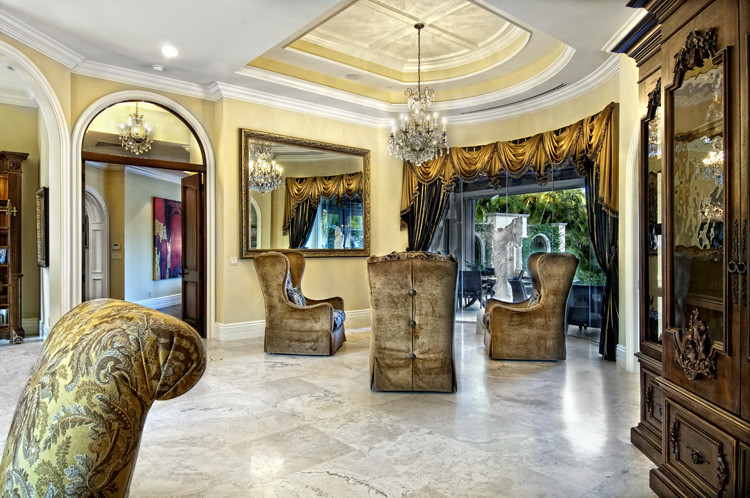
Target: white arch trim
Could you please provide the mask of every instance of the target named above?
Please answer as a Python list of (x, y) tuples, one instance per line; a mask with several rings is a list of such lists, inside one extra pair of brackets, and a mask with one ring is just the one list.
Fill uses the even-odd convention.
[[(8, 43), (0, 41), (0, 54), (8, 58), (12, 67), (28, 86), (37, 101), (42, 118), (45, 136), (40, 139), (41, 150), (40, 183), (49, 186), (49, 210), (48, 217), (50, 257), (48, 268), (41, 268), (40, 297), (40, 335), (45, 336), (52, 324), (71, 308), (73, 302), (62, 284), (73, 280), (70, 265), (70, 254), (66, 253), (65, 235), (70, 223), (62, 209), (58, 209), (69, 196), (69, 182), (63, 181), (69, 169), (70, 142), (68, 125), (61, 105), (48, 80), (32, 61), (23, 53)], [(46, 144), (46, 158), (44, 148)], [(43, 170), (45, 164), (47, 169)]]
[(261, 240), (262, 234), (262, 230), (261, 229), (262, 225), (261, 220), (261, 210), (259, 205), (253, 197), (249, 197), (251, 204), (251, 208), (254, 208), (256, 215), (256, 248), (260, 248), (263, 247)]
[[(84, 110), (74, 126), (72, 136), (72, 165), (82, 164), (81, 150), (85, 131), (92, 120), (104, 109), (119, 102), (130, 100), (144, 100), (164, 106), (179, 115), (191, 126), (202, 146), (205, 154), (204, 161), (206, 168), (206, 297), (206, 334), (208, 338), (215, 338), (216, 255), (215, 241), (216, 225), (215, 194), (215, 156), (209, 137), (203, 126), (193, 114), (180, 104), (169, 98), (154, 92), (135, 90), (126, 90), (107, 95), (97, 100)], [(80, 303), (82, 296), (82, 283), (80, 277), (82, 273), (82, 264), (80, 254), (81, 243), (81, 230), (67, 230), (66, 235), (65, 246), (70, 252), (71, 274), (77, 277), (66, 280), (67, 290), (73, 303)], [(71, 195), (64, 199), (64, 209), (75, 227), (80, 227), (82, 222), (81, 201), (81, 167), (72, 167), (69, 172), (71, 187)]]

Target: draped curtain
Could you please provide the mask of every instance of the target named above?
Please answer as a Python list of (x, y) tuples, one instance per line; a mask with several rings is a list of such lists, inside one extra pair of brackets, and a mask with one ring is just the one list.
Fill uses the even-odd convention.
[(585, 177), (590, 234), (596, 257), (607, 278), (603, 308), (601, 351), (605, 359), (614, 360), (618, 334), (618, 273), (617, 246), (618, 170), (613, 157), (613, 115), (616, 109), (616, 103), (611, 103), (600, 112), (559, 130), (544, 132), (527, 138), (505, 142), (497, 142), (470, 149), (451, 148), (450, 153), (417, 166), (404, 162), (402, 185), (401, 218), (409, 233), (409, 250), (426, 250), (443, 215), (447, 199), (457, 180), (472, 181), (486, 174), (491, 184), (499, 185), (504, 174), (517, 178), (532, 170), (540, 183), (545, 182), (548, 168), (561, 168), (573, 162), (578, 174)]
[(311, 232), (317, 211), (317, 202), (314, 207), (311, 199), (306, 199), (297, 203), (295, 207), (295, 211), (289, 224), (287, 232), (289, 235), (289, 245), (290, 249), (304, 248)]
[(330, 176), (304, 177), (296, 178), (292, 177), (286, 178), (286, 191), (282, 232), (285, 236), (289, 232), (293, 220), (300, 211), (298, 206), (302, 203), (307, 202), (311, 204), (311, 208), (303, 208), (306, 214), (309, 209), (314, 213), (318, 206), (321, 198), (336, 197), (339, 204), (343, 205), (346, 199), (352, 199), (358, 196), (362, 199), (363, 191), (363, 172)]

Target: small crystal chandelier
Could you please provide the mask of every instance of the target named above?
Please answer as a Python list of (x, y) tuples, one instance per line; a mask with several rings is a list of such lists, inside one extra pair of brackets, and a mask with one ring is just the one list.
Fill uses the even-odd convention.
[(415, 92), (410, 88), (406, 90), (405, 95), (409, 98), (407, 103), (409, 110), (408, 115), (402, 114), (399, 129), (393, 124), (388, 145), (389, 153), (413, 164), (418, 166), (425, 162), (450, 151), (448, 142), (445, 119), (443, 120), (442, 133), (438, 129), (438, 113), (429, 114), (429, 109), (434, 99), (434, 90), (427, 87), (422, 91), (421, 84), (421, 31), (425, 26), (422, 22), (414, 25), (418, 32), (418, 84)]
[(120, 133), (121, 145), (126, 149), (138, 155), (149, 150), (153, 141), (151, 137), (151, 127), (144, 120), (143, 115), (138, 114), (138, 104), (136, 101), (135, 113), (129, 115), (127, 124), (123, 123), (120, 124), (121, 131)]
[(717, 137), (712, 140), (704, 137), (704, 142), (712, 144), (714, 150), (709, 151), (708, 156), (704, 157), (701, 164), (697, 164), (695, 173), (697, 177), (706, 180), (714, 180), (718, 187), (723, 183), (724, 170), (724, 158), (723, 141), (722, 137)]
[(272, 153), (270, 146), (262, 144), (251, 148), (248, 168), (249, 190), (258, 192), (262, 194), (274, 190), (282, 185), (282, 168), (277, 163)]

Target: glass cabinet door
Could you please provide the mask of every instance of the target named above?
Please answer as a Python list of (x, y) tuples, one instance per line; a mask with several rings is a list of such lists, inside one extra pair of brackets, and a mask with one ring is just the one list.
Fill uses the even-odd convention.
[(641, 218), (642, 222), (641, 253), (641, 308), (642, 312), (641, 325), (641, 348), (642, 352), (661, 361), (661, 347), (663, 324), (662, 314), (663, 302), (662, 279), (663, 196), (662, 187), (663, 180), (662, 167), (663, 109), (661, 105), (661, 80), (649, 94), (647, 112), (641, 123), (642, 150), (641, 175)]

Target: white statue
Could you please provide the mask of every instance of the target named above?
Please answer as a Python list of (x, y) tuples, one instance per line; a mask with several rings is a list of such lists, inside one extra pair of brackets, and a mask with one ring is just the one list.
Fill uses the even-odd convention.
[(512, 301), (512, 296), (509, 291), (508, 279), (511, 275), (512, 268), (511, 263), (515, 248), (521, 247), (523, 231), (523, 222), (521, 217), (515, 217), (505, 228), (497, 228), (492, 232), (493, 240), (493, 263), (496, 280), (494, 288), (494, 298), (499, 300), (508, 302)]
[(343, 243), (344, 237), (340, 227), (336, 226), (334, 232), (334, 248), (337, 249), (342, 249), (343, 247)]

